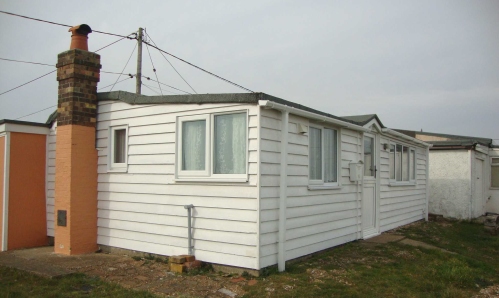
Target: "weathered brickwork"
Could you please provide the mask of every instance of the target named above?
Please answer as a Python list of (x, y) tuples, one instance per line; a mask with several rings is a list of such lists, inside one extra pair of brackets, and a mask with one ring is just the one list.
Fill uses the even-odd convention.
[(62, 53), (58, 55), (57, 71), (57, 80), (59, 81), (58, 100), (58, 126), (73, 124), (77, 125), (95, 127), (96, 123), (97, 93), (97, 84), (100, 79), (100, 55), (90, 52), (78, 49), (74, 49)]

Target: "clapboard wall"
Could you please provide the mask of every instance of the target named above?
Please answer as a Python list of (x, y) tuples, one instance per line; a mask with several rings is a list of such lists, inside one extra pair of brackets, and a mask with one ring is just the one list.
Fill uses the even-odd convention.
[(47, 225), (47, 236), (54, 237), (54, 225), (55, 217), (54, 213), (55, 195), (55, 173), (56, 141), (57, 121), (54, 121), (50, 129), (49, 134), (47, 137), (47, 145), (46, 180), (46, 203)]
[[(291, 114), (289, 118), (288, 139), (287, 191), (286, 234), (286, 261), (360, 238), (360, 210), (361, 188), (349, 180), (349, 162), (361, 160), (361, 135), (354, 131), (331, 126), (340, 132), (341, 162), (341, 168), (338, 174), (342, 186), (336, 189), (320, 190), (309, 190), (308, 185), (309, 170), (308, 165), (308, 134), (298, 133), (297, 124), (301, 123), (307, 127), (310, 123), (308, 119), (297, 116)], [(281, 112), (263, 109), (261, 113), (261, 136), (260, 153), (261, 162), (260, 169), (261, 176), (260, 205), (260, 267), (263, 268), (277, 263), (279, 207), (279, 201), (281, 122)]]
[[(98, 171), (98, 244), (164, 255), (188, 254), (187, 235), (187, 211), (183, 205), (194, 204), (192, 223), (195, 253), (197, 259), (208, 262), (258, 269), (258, 175), (258, 107), (254, 105), (232, 104), (215, 104), (131, 105), (121, 102), (106, 101), (99, 102), (97, 126)], [(242, 110), (247, 110), (249, 117), (248, 139), (249, 181), (240, 183), (181, 182), (175, 181), (176, 117)], [(128, 146), (128, 171), (124, 173), (108, 172), (109, 127), (119, 125), (129, 125)]]
[(389, 150), (380, 149), (380, 222), (380, 233), (424, 218), (425, 219), (427, 191), (427, 177), (426, 158), (427, 160), (426, 148), (403, 140), (383, 136), (379, 139), (381, 144), (387, 144), (391, 142), (414, 148), (416, 151), (416, 179), (415, 184), (409, 185), (402, 185), (390, 184), (389, 161)]

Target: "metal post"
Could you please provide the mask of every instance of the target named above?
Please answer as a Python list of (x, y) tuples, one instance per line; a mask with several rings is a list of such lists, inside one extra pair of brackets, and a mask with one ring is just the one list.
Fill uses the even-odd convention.
[(142, 46), (143, 32), (143, 28), (139, 28), (137, 40), (138, 46), (137, 66), (136, 83), (136, 94), (141, 94), (141, 84), (142, 64)]
[(188, 215), (188, 253), (189, 255), (193, 255), (192, 235), (191, 226), (191, 209), (195, 207), (191, 204), (192, 205), (185, 205), (184, 208), (187, 209)]

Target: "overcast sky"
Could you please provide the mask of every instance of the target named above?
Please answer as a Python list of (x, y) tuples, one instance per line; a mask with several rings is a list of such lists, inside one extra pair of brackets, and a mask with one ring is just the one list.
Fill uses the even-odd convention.
[[(0, 10), (69, 25), (88, 24), (92, 29), (126, 35), (143, 27), (159, 47), (186, 60), (254, 91), (262, 92), (340, 116), (376, 113), (386, 127), (475, 136), (499, 139), (499, 1), (433, 1), (219, 1), (14, 1), (0, 0)], [(0, 58), (56, 64), (58, 53), (69, 50), (70, 36), (67, 28), (0, 14)], [(0, 119), (14, 119), (57, 104), (57, 81), (55, 73), (0, 96)], [(10, 89), (51, 71), (54, 67), (0, 61), (0, 93)], [(236, 93), (245, 92), (167, 56), (170, 61), (198, 93)], [(100, 51), (102, 70), (114, 72), (122, 71), (136, 44), (131, 40), (123, 40)], [(150, 53), (160, 82), (188, 92), (193, 92), (157, 51), (151, 48)], [(89, 50), (94, 51), (120, 38), (93, 32), (89, 37)], [(109, 91), (112, 87), (102, 88), (117, 81), (119, 75), (102, 73), (99, 91)], [(155, 79), (148, 51), (143, 47), (143, 74)], [(135, 91), (135, 80), (129, 79), (115, 85), (113, 90)], [(43, 122), (54, 109), (50, 109), (20, 120)], [(154, 92), (143, 86), (143, 94), (154, 95), (159, 91), (157, 82), (144, 81)], [(124, 72), (136, 74), (136, 51)], [(183, 93), (162, 85), (164, 94)]]

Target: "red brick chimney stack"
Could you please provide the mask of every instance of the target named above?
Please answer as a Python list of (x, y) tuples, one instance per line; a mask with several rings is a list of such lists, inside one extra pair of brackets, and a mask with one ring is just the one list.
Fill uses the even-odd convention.
[(70, 50), (59, 54), (57, 66), (57, 79), (59, 83), (56, 150), (55, 207), (55, 229), (54, 252), (69, 255), (95, 252), (97, 248), (97, 152), (95, 146), (97, 106), (97, 84), (100, 78), (100, 55), (88, 51), (87, 36), (92, 31), (88, 25), (83, 24), (69, 29), (72, 34)]

